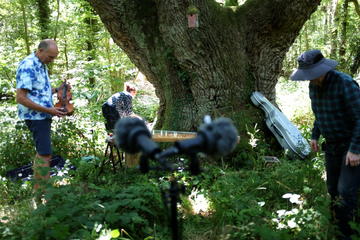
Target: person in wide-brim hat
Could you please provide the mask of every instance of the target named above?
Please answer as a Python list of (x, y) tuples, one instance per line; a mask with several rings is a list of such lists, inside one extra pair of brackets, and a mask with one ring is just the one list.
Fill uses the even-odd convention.
[(342, 240), (352, 240), (351, 236), (354, 232), (348, 223), (352, 220), (357, 209), (358, 191), (360, 187), (360, 91), (358, 83), (351, 78), (348, 74), (335, 70), (338, 62), (324, 57), (320, 50), (311, 50), (303, 53), (298, 57), (298, 68), (291, 74), (290, 78), (295, 81), (310, 80), (309, 85), (309, 94), (311, 101), (311, 105), (315, 118), (310, 143), (312, 150), (316, 152), (320, 150), (319, 143), (320, 136), (324, 137), (325, 141), (322, 145), (322, 149), (325, 153), (326, 179), (328, 192), (331, 197), (331, 209), (335, 214), (336, 222), (341, 234), (335, 239)]
[(331, 70), (335, 69), (338, 64), (338, 62), (334, 60), (328, 59), (323, 56), (320, 50), (312, 50), (305, 52), (298, 57), (298, 68), (291, 74), (290, 78), (295, 81), (308, 80), (312, 80), (324, 75)]

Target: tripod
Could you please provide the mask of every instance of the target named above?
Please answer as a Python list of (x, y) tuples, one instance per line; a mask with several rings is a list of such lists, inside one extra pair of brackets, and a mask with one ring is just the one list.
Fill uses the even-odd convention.
[[(179, 184), (175, 177), (171, 177), (170, 182), (170, 188), (166, 191), (162, 191), (163, 199), (165, 205), (167, 208), (170, 204), (170, 226), (172, 234), (172, 240), (181, 240), (182, 236), (179, 225), (178, 213), (177, 204), (180, 203), (180, 195), (185, 193), (185, 187), (183, 184)], [(175, 147), (171, 147), (158, 154), (154, 157), (158, 164), (157, 166), (150, 168), (149, 165), (149, 158), (144, 155), (141, 156), (140, 163), (140, 172), (147, 173), (150, 169), (166, 171), (171, 173), (175, 172), (179, 169), (168, 162), (167, 157), (178, 155), (178, 151)], [(196, 175), (200, 173), (199, 161), (197, 157), (196, 153), (190, 153), (190, 160), (189, 169), (192, 175)]]
[[(151, 169), (166, 171), (173, 173), (179, 169), (175, 167), (166, 159), (169, 157), (184, 154), (190, 157), (189, 169), (192, 174), (195, 175), (200, 173), (199, 161), (197, 157), (197, 153), (202, 152), (208, 154), (223, 156), (231, 152), (236, 146), (238, 139), (238, 134), (230, 119), (220, 118), (213, 122), (207, 117), (197, 134), (195, 138), (175, 142), (173, 146), (162, 151), (156, 143), (151, 139), (151, 135), (144, 122), (136, 118), (124, 118), (117, 122), (115, 129), (115, 133), (117, 137), (117, 143), (125, 152), (134, 153), (141, 152), (140, 165), (141, 172), (146, 173), (150, 170), (149, 163), (149, 159), (154, 159), (157, 165)], [(184, 193), (184, 188), (177, 183), (176, 179), (170, 180), (170, 188), (164, 202), (170, 202), (171, 225), (173, 240), (181, 240), (179, 233), (178, 220), (177, 205), (180, 193)]]

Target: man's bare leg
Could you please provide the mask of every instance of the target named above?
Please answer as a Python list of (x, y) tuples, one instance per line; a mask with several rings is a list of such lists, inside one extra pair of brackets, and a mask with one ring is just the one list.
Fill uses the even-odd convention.
[(50, 167), (50, 163), (51, 155), (42, 155), (36, 154), (33, 166), (35, 184), (34, 185), (34, 189), (35, 193), (41, 193), (43, 192), (48, 179), (49, 179), (50, 175), (49, 169)]

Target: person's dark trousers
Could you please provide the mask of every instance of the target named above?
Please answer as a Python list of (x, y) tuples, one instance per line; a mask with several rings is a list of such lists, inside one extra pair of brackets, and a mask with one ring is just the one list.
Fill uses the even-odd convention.
[(332, 200), (332, 209), (335, 213), (335, 217), (340, 231), (343, 235), (343, 239), (351, 239), (350, 236), (354, 233), (349, 225), (349, 221), (353, 220), (355, 215), (357, 204), (357, 195), (360, 184), (360, 166), (354, 167), (344, 165), (349, 146), (349, 141), (345, 142), (328, 143), (324, 144), (327, 181), (327, 188)]

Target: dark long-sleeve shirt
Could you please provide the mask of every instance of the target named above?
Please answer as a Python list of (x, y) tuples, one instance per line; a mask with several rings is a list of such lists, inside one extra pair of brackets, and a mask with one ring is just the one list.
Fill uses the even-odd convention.
[(311, 101), (311, 105), (315, 116), (314, 126), (312, 132), (312, 139), (318, 140), (321, 134), (327, 141), (332, 142), (350, 141), (349, 151), (356, 154), (360, 153), (360, 92), (359, 85), (348, 75), (344, 73), (333, 70), (327, 73), (322, 86), (318, 86), (310, 82), (309, 87), (309, 93)]

